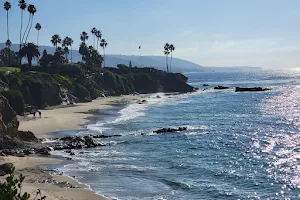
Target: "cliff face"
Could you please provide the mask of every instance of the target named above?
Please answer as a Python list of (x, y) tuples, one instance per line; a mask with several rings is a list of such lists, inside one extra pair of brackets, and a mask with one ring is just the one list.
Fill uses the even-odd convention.
[(1, 112), (0, 119), (0, 149), (13, 149), (20, 148), (24, 146), (24, 141), (28, 141), (29, 142), (33, 141), (37, 142), (37, 139), (32, 132), (28, 132), (18, 131), (19, 123), (15, 112), (10, 105), (8, 101), (4, 96), (0, 95), (0, 114)]
[[(194, 91), (193, 87), (187, 84), (188, 78), (179, 73), (167, 73), (164, 71), (151, 68), (146, 68), (128, 67), (124, 65), (120, 65), (119, 68), (103, 68), (101, 72), (82, 75), (84, 74), (72, 73), (72, 77), (55, 74), (50, 74), (42, 72), (37, 72), (15, 73), (0, 77), (9, 87), (10, 90), (20, 91), (24, 99), (25, 103), (41, 108), (48, 106), (60, 105), (63, 102), (86, 102), (101, 96), (102, 94), (114, 96), (123, 94), (144, 93), (169, 92), (176, 92), (185, 93)], [(12, 107), (17, 110), (17, 103), (11, 102)], [(69, 70), (76, 67), (70, 65)]]
[(7, 99), (4, 96), (0, 95), (0, 114), (1, 112), (0, 121), (0, 133), (11, 134), (18, 131), (19, 123), (15, 112), (9, 104)]

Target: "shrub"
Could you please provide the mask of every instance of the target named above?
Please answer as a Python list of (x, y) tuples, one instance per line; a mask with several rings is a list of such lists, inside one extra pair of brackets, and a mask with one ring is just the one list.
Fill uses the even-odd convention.
[(71, 78), (66, 76), (62, 76), (57, 74), (54, 74), (53, 77), (57, 82), (63, 85), (67, 85), (68, 87), (72, 85), (74, 80)]
[(86, 98), (90, 98), (90, 93), (87, 89), (87, 88), (82, 85), (78, 83), (77, 83), (75, 87), (74, 94), (78, 99), (82, 101), (86, 99)]
[(82, 67), (80, 65), (76, 64), (66, 64), (58, 66), (57, 71), (58, 74), (65, 76), (74, 77), (72, 78), (77, 77), (79, 76), (79, 75), (83, 73)]
[[(15, 169), (14, 167), (13, 167), (9, 175), (6, 179), (6, 182), (2, 183), (0, 183), (0, 200), (29, 200), (30, 198), (30, 194), (26, 193), (28, 192), (22, 193), (22, 184), (25, 178), (22, 174), (17, 178), (15, 178), (15, 173), (14, 175)], [(45, 200), (46, 198), (46, 196), (42, 196), (40, 190), (38, 190), (34, 199), (39, 200)], [(40, 198), (37, 197), (39, 196)]]
[(14, 109), (16, 113), (20, 115), (24, 113), (24, 108), (25, 108), (23, 95), (22, 95), (20, 91), (16, 90), (9, 90), (7, 91), (3, 91), (2, 94), (5, 98), (7, 98), (9, 103), (13, 109)]

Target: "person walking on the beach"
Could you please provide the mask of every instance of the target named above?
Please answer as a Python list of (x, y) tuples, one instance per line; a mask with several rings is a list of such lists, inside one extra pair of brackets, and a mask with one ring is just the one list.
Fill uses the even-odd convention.
[(41, 119), (41, 111), (39, 111), (39, 116)]
[(35, 119), (36, 112), (33, 112), (33, 115)]

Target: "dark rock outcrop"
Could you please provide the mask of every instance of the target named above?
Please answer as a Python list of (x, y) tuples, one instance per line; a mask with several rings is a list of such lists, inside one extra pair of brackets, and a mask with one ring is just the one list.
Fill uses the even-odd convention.
[(161, 134), (164, 133), (174, 132), (178, 132), (187, 130), (187, 127), (181, 127), (177, 128), (165, 128), (153, 131), (153, 133)]
[(215, 90), (221, 90), (226, 89), (230, 89), (230, 87), (228, 87), (217, 85), (219, 86), (214, 87)]
[(240, 87), (236, 87), (235, 92), (257, 92), (270, 90), (272, 89), (266, 88), (256, 87), (244, 88)]
[(119, 135), (118, 134), (114, 135), (92, 135), (93, 138), (107, 138), (116, 137), (120, 137), (123, 135)]
[(0, 171), (2, 176), (3, 176), (10, 173), (12, 171), (13, 167), (14, 167), (12, 163), (7, 163), (0, 165)]
[(93, 148), (99, 146), (104, 146), (104, 145), (94, 140), (94, 136), (83, 136), (85, 137), (77, 136), (68, 136), (66, 137), (60, 138), (56, 143), (52, 143), (51, 146), (54, 150), (76, 149), (87, 148)]

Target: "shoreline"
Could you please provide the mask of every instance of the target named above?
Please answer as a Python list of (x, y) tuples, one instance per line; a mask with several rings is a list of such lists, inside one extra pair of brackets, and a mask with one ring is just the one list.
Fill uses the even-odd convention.
[[(45, 195), (47, 200), (62, 200), (67, 199), (80, 200), (84, 199), (95, 200), (109, 200), (109, 198), (103, 196), (98, 194), (89, 187), (88, 185), (81, 183), (75, 179), (64, 175), (55, 174), (55, 170), (50, 170), (42, 165), (55, 165), (59, 164), (63, 161), (58, 159), (53, 158), (37, 157), (18, 157), (9, 156), (5, 157), (0, 157), (0, 163), (13, 163), (16, 168), (15, 175), (23, 174), (25, 177), (24, 181), (22, 185), (22, 191), (25, 191), (31, 195), (31, 197), (35, 197), (37, 190), (40, 189), (43, 197)], [(0, 179), (1, 182), (4, 181), (6, 176), (2, 176)]]
[[(151, 96), (147, 93), (146, 95), (130, 95), (114, 97), (110, 97), (93, 100), (93, 102), (85, 103), (81, 103), (71, 106), (58, 106), (47, 108), (42, 110), (42, 118), (36, 117), (37, 118), (29, 117), (26, 118), (19, 116), (20, 122), (19, 130), (25, 131), (32, 131), (38, 139), (56, 137), (55, 132), (68, 131), (76, 131), (85, 130), (88, 123), (95, 114), (99, 115), (99, 110), (101, 116), (101, 110), (112, 108), (114, 106), (125, 105), (135, 101), (140, 101), (144, 98)], [(41, 189), (42, 195), (46, 195), (48, 200), (61, 199), (72, 199), (107, 200), (110, 198), (104, 197), (100, 192), (100, 194), (95, 191), (87, 184), (82, 183), (74, 177), (71, 177), (66, 174), (56, 175), (51, 175), (49, 171), (54, 173), (60, 172), (57, 170), (49, 170), (50, 167), (44, 165), (49, 165), (53, 166), (62, 164), (64, 157), (61, 156), (62, 160), (54, 158), (47, 158), (38, 156), (36, 157), (26, 157), (22, 158), (16, 157), (0, 157), (0, 163), (10, 162), (12, 158), (14, 163), (19, 162), (21, 166), (28, 166), (24, 174), (24, 169), (17, 164), (16, 169), (16, 174), (23, 173), (26, 177), (23, 185), (23, 191), (27, 191), (33, 194), (39, 189)], [(59, 182), (68, 182), (72, 185), (78, 186), (78, 188), (60, 188), (54, 185), (48, 184), (35, 184), (31, 182), (27, 182), (27, 180), (39, 180), (46, 177), (50, 177)], [(37, 159), (41, 159), (41, 161), (37, 163)], [(29, 167), (27, 162), (28, 162), (32, 164)]]
[[(114, 97), (110, 97), (93, 100), (92, 102), (75, 104), (71, 106), (58, 106), (50, 107), (40, 111), (43, 113), (41, 118), (25, 117), (18, 116), (20, 123), (19, 130), (26, 131), (30, 131), (34, 133), (36, 137), (40, 139), (45, 138), (52, 138), (57, 137), (57, 133), (65, 131), (76, 131), (87, 130), (87, 126), (89, 122), (93, 121), (92, 116), (107, 116), (100, 111), (119, 106), (124, 106), (134, 102), (138, 103), (149, 97), (154, 96), (161, 95), (161, 93), (155, 93), (153, 94), (127, 95)], [(55, 173), (61, 173), (55, 169), (51, 170), (52, 166), (61, 165), (67, 157), (58, 156), (58, 159), (54, 158), (47, 158), (38, 156), (36, 157), (26, 157), (22, 158), (16, 157), (9, 157), (22, 163), (21, 166), (27, 166), (26, 162), (32, 163), (31, 164), (24, 173), (24, 169), (16, 166), (16, 173), (23, 173), (27, 178), (25, 179), (23, 191), (28, 191), (34, 194), (37, 189), (41, 189), (42, 195), (46, 195), (48, 200), (57, 199), (72, 199), (107, 200), (110, 199), (91, 189), (90, 185), (82, 183), (74, 177), (74, 178), (66, 174), (54, 175), (49, 173), (49, 171)], [(46, 177), (50, 177), (59, 182), (68, 182), (72, 185), (78, 186), (78, 188), (60, 188), (54, 185), (48, 184), (35, 184), (31, 182), (26, 182), (26, 180), (38, 180)], [(0, 164), (7, 162), (6, 157), (0, 157)], [(165, 96), (178, 95), (175, 93), (164, 93)], [(42, 159), (42, 162), (36, 162), (36, 159)], [(45, 194), (42, 193), (46, 190)]]
[(30, 131), (34, 133), (37, 138), (51, 138), (55, 137), (50, 133), (65, 131), (77, 130), (78, 131), (86, 129), (86, 125), (90, 120), (88, 118), (94, 116), (95, 112), (92, 111), (105, 109), (110, 108), (118, 105), (140, 100), (149, 96), (149, 94), (145, 95), (127, 95), (115, 97), (110, 97), (93, 100), (92, 102), (84, 103), (79, 103), (73, 106), (63, 106), (53, 107), (49, 109), (41, 110), (42, 114), (42, 118), (30, 116), (24, 117), (18, 116), (19, 122), (20, 120), (19, 130), (24, 131)]

